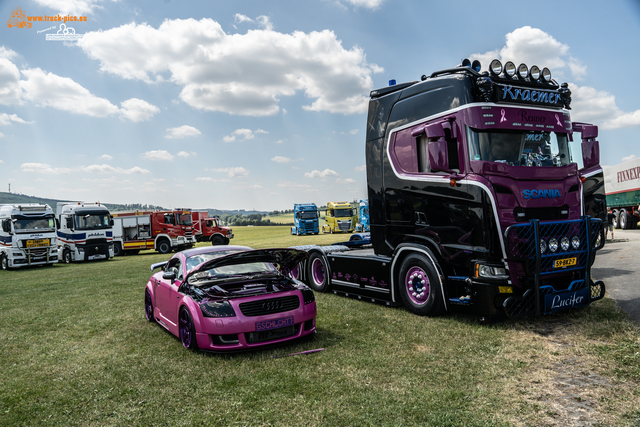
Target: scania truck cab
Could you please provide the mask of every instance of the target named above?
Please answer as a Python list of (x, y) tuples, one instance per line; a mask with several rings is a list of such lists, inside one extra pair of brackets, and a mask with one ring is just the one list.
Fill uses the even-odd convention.
[(357, 217), (350, 203), (346, 202), (327, 202), (325, 220), (326, 224), (323, 227), (323, 233), (327, 233), (346, 232), (350, 233), (354, 231), (357, 220)]
[(370, 232), (369, 207), (368, 200), (359, 200), (358, 221), (355, 230), (357, 232)]
[(2, 204), (0, 208), (0, 269), (6, 270), (11, 268), (40, 265), (52, 265), (58, 261), (58, 255), (56, 231), (54, 213), (49, 205), (31, 204)]
[(303, 203), (301, 204), (294, 204), (294, 224), (291, 228), (291, 234), (299, 235), (308, 234), (319, 234), (319, 212), (317, 206), (313, 203)]
[(465, 60), (462, 65), (423, 76), (419, 80), (371, 91), (366, 136), (366, 162), (371, 228), (369, 245), (356, 250), (346, 245), (306, 248), (310, 253), (309, 261), (297, 271), (317, 291), (329, 291), (394, 305), (403, 305), (418, 315), (433, 315), (455, 310), (476, 314), (483, 318), (545, 314), (568, 308), (584, 306), (604, 296), (605, 284), (590, 277), (596, 251), (604, 245), (602, 219), (605, 213), (605, 199), (596, 125), (570, 122), (571, 93), (567, 84), (558, 85), (547, 68), (492, 61), (488, 71), (482, 72), (480, 62)]
[(57, 202), (56, 221), (60, 261), (68, 264), (74, 261), (107, 260), (114, 257), (113, 234), (113, 220), (107, 207), (99, 203), (69, 202)]

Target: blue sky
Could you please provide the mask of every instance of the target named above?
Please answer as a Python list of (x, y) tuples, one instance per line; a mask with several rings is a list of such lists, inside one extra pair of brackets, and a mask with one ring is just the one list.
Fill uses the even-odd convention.
[(481, 59), (484, 70), (492, 58), (550, 68), (557, 82), (568, 82), (573, 93), (572, 119), (600, 125), (601, 164), (612, 165), (640, 156), (640, 87), (635, 79), (640, 69), (640, 4), (637, 0), (502, 2), (455, 1), (441, 2), (375, 0), (255, 1), (1, 0), (0, 17), (8, 21), (18, 6), (30, 17), (74, 16), (87, 21), (66, 22), (67, 35), (74, 32), (74, 40), (47, 40), (47, 35), (64, 34), (58, 21), (33, 22), (31, 28), (0, 27), (0, 190), (51, 198), (116, 203), (145, 203), (172, 207), (269, 210), (291, 208), (294, 203), (351, 200), (366, 197), (366, 174), (364, 170), (364, 133), (369, 92), (395, 78), (398, 83), (419, 79), (424, 74), (458, 65), (466, 57)]

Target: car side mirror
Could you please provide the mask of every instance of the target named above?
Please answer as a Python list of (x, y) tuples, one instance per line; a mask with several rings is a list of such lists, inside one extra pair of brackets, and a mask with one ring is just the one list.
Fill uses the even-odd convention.
[(175, 281), (176, 277), (176, 272), (174, 271), (167, 271), (162, 274), (163, 279), (168, 280)]

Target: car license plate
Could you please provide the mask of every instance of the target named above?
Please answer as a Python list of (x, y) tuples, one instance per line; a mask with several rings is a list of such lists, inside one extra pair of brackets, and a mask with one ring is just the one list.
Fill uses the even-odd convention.
[(294, 316), (287, 317), (273, 320), (262, 321), (256, 322), (255, 326), (257, 332), (281, 328), (288, 326), (292, 326), (294, 323)]
[(28, 248), (41, 247), (45, 247), (49, 246), (49, 239), (37, 239), (35, 240), (27, 240), (26, 243), (26, 247)]
[(573, 258), (559, 259), (554, 262), (554, 268), (562, 268), (570, 266), (576, 265), (577, 261), (577, 257), (571, 257)]
[(291, 336), (296, 333), (296, 329), (294, 325), (289, 326), (275, 329), (265, 330), (258, 332), (253, 332), (249, 333), (248, 343), (255, 343), (274, 340)]

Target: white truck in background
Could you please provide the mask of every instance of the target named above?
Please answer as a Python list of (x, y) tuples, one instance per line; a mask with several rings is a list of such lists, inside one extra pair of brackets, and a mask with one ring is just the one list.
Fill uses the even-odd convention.
[(637, 158), (614, 166), (604, 167), (604, 182), (607, 207), (612, 209), (614, 215), (613, 224), (615, 228), (622, 229), (631, 229), (636, 228), (640, 219), (640, 158)]
[(0, 269), (5, 270), (12, 268), (39, 265), (51, 266), (58, 261), (58, 249), (54, 213), (49, 205), (33, 204), (1, 204), (0, 209)]
[(69, 202), (57, 202), (56, 222), (60, 262), (69, 263), (73, 261), (87, 261), (113, 258), (114, 254), (113, 239), (113, 220), (108, 209), (99, 203)]

